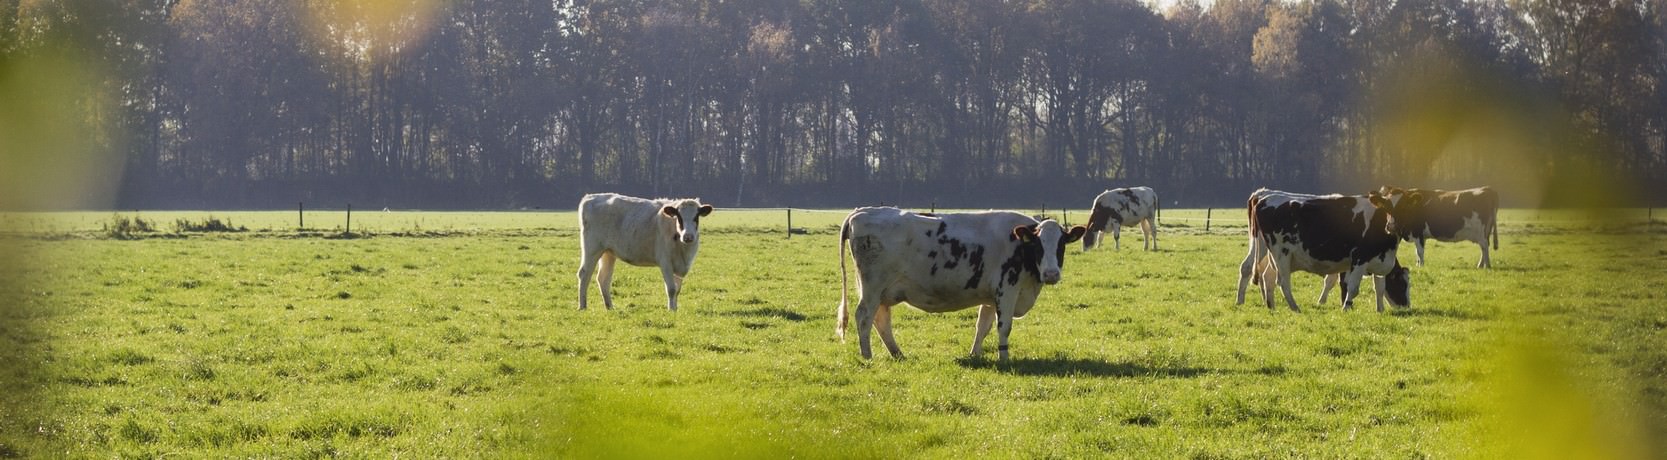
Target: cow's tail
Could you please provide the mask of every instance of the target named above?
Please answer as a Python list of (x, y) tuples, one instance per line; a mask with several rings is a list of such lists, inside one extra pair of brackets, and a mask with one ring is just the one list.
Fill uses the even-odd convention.
[(836, 327), (836, 335), (843, 342), (848, 321), (847, 306), (848, 302), (849, 280), (846, 262), (847, 243), (850, 238), (850, 219), (849, 215), (841, 226), (840, 237), (840, 251), (839, 255), (841, 276), (842, 280), (841, 299), (836, 311), (837, 322)]
[(1499, 206), (1496, 200), (1493, 207), (1490, 226), (1492, 226), (1490, 230), (1492, 239), (1492, 249), (1496, 251), (1499, 249), (1499, 241), (1497, 229), (1499, 225), (1498, 216), (1498, 210)]
[[(1158, 226), (1158, 222), (1161, 216), (1161, 198), (1154, 198), (1154, 214), (1152, 224), (1153, 233), (1155, 234)], [(1153, 197), (1156, 197), (1155, 193)]]

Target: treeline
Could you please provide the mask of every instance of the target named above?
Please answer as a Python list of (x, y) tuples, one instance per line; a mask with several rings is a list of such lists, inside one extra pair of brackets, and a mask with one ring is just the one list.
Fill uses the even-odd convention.
[(1667, 164), (1667, 1), (1368, 0), (1180, 2), (1161, 11), (1133, 0), (480, 0), (375, 2), (315, 0), (91, 0), (68, 2), (0, 0), (0, 51), (9, 59), (70, 49), (99, 63), (97, 126), (109, 132), (88, 138), (124, 157), (116, 207), (288, 207), (299, 201), (408, 208), (571, 207), (581, 192), (614, 191), (643, 195), (699, 195), (721, 206), (847, 206), (870, 203), (978, 207), (1082, 204), (1101, 188), (1144, 184), (1180, 205), (1233, 204), (1259, 185), (1306, 191), (1359, 191), (1384, 183), (1446, 187), (1486, 183), (1505, 188), (1508, 204), (1541, 204), (1549, 186), (1634, 182), (1662, 197)]

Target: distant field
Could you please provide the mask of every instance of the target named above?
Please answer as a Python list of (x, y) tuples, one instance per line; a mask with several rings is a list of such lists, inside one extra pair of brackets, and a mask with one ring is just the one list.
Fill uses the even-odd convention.
[(621, 266), (615, 277), (616, 310), (576, 311), (577, 225), (572, 213), (354, 212), (353, 229), (369, 238), (329, 239), (346, 224), (340, 212), (308, 212), (306, 232), (295, 232), (295, 212), (139, 212), (138, 217), (163, 225), (213, 216), (253, 230), (246, 233), (168, 235), (170, 228), (134, 241), (105, 238), (103, 228), (117, 213), (4, 214), (0, 224), (31, 237), (2, 239), (0, 347), (8, 351), (0, 377), (0, 457), (572, 457), (810, 457), (1431, 458), (1571, 458), (1663, 452), (1667, 409), (1667, 225), (1645, 226), (1644, 209), (1595, 217), (1575, 212), (1506, 211), (1494, 270), (1477, 270), (1474, 245), (1433, 243), (1427, 267), (1413, 267), (1413, 309), (1376, 313), (1367, 292), (1354, 312), (1316, 304), (1318, 276), (1294, 278), (1303, 312), (1233, 304), (1237, 265), (1244, 254), (1242, 210), (1214, 210), (1206, 233), (1201, 210), (1166, 210), (1160, 252), (1141, 252), (1139, 232), (1125, 232), (1122, 251), (1069, 249), (1063, 282), (1044, 291), (1035, 310), (1013, 328), (1013, 361), (966, 360), (975, 312), (932, 315), (901, 308), (894, 327), (908, 360), (858, 360), (856, 344), (832, 337), (840, 283), (836, 228), (845, 211), (793, 211), (793, 225), (811, 232), (785, 239), (785, 210), (720, 210), (705, 222), (707, 236), (676, 313), (667, 312), (656, 269)]

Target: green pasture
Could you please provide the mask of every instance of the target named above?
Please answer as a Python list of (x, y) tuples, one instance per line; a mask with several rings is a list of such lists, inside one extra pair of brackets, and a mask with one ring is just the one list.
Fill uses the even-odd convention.
[[(1660, 454), (1667, 425), (1667, 224), (1646, 224), (1644, 209), (1600, 216), (1570, 211), (1507, 210), (1493, 270), (1472, 269), (1480, 254), (1472, 244), (1431, 243), (1426, 267), (1413, 267), (1413, 308), (1377, 313), (1367, 291), (1353, 312), (1316, 304), (1319, 276), (1294, 278), (1302, 313), (1250, 303), (1234, 306), (1237, 267), (1245, 252), (1242, 210), (1215, 210), (1205, 232), (1202, 210), (1165, 210), (1160, 251), (1142, 252), (1138, 232), (1125, 232), (1122, 251), (1068, 249), (1064, 277), (1012, 331), (1013, 361), (996, 362), (992, 339), (985, 359), (967, 359), (975, 311), (935, 315), (899, 308), (894, 327), (907, 359), (859, 360), (854, 335), (843, 343), (832, 335), (840, 281), (836, 228), (844, 211), (793, 211), (793, 225), (809, 232), (785, 237), (786, 210), (721, 210), (703, 221), (702, 251), (675, 313), (667, 312), (657, 269), (620, 266), (614, 279), (616, 310), (576, 311), (577, 224), (572, 212), (354, 212), (352, 237), (342, 237), (345, 213), (308, 211), (306, 230), (296, 230), (295, 212), (139, 212), (136, 216), (164, 227), (117, 240), (104, 230), (118, 213), (0, 214), (8, 236), (0, 241), (0, 350), (0, 457), (699, 458), (1042, 458), (1635, 458)], [(236, 233), (176, 233), (167, 225), (211, 216), (250, 230)]]

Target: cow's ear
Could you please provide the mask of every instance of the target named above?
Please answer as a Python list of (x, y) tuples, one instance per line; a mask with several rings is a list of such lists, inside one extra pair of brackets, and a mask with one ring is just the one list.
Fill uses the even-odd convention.
[(670, 206), (666, 206), (661, 209), (661, 213), (669, 217), (679, 217), (679, 213), (677, 208)]
[(1012, 240), (1024, 242), (1028, 242), (1034, 239), (1035, 234), (1034, 231), (1035, 226), (1016, 226), (1013, 230), (1011, 236)]
[(702, 205), (699, 209), (698, 215), (703, 217), (708, 215), (712, 212), (714, 208), (710, 205)]
[(1087, 227), (1079, 225), (1071, 228), (1066, 234), (1065, 238), (1062, 244), (1068, 244), (1077, 241), (1087, 234)]

